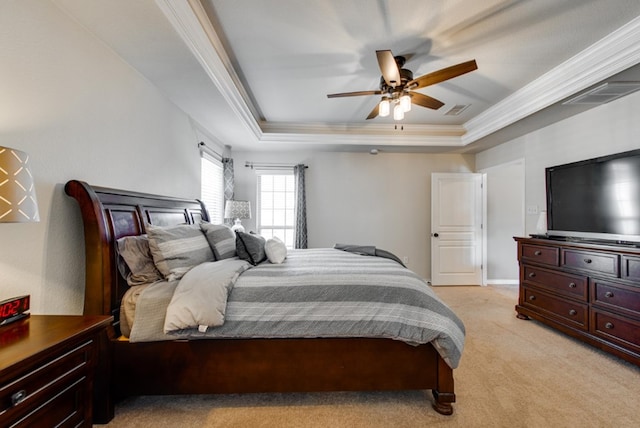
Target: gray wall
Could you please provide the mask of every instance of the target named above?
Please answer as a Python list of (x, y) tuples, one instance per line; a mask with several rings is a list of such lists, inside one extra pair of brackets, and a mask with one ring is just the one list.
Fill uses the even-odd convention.
[[(637, 118), (637, 113), (640, 109), (640, 92), (638, 92), (533, 132), (509, 142), (477, 154), (475, 167), (479, 170), (488, 170), (522, 160), (524, 164), (524, 230), (522, 235), (536, 233), (537, 214), (526, 214), (526, 207), (537, 207), (538, 211), (546, 208), (545, 183), (545, 168), (547, 167), (640, 148), (640, 122)], [(505, 254), (511, 244), (503, 244), (499, 250), (495, 249), (488, 251), (490, 267), (506, 261), (511, 264), (512, 279), (517, 279), (515, 258), (508, 259), (500, 254)], [(488, 219), (493, 225), (491, 235), (509, 236), (512, 232), (511, 227), (513, 222), (496, 222), (494, 218)]]
[(502, 283), (517, 283), (519, 272), (516, 255), (517, 246), (512, 237), (524, 235), (524, 194), (525, 184), (524, 161), (520, 160), (496, 166), (480, 171), (486, 174), (486, 264), (486, 271), (487, 282), (491, 284)]
[[(256, 201), (256, 175), (251, 169), (244, 167), (245, 161), (266, 162), (306, 163), (309, 167), (306, 171), (306, 183), (309, 247), (330, 247), (337, 243), (373, 245), (409, 259), (408, 266), (424, 278), (430, 278), (431, 172), (473, 172), (473, 156), (453, 155), (381, 153), (374, 156), (367, 153), (343, 153), (309, 152), (287, 153), (233, 152), (236, 182), (236, 198)], [(243, 221), (248, 230), (255, 229), (255, 207), (252, 219)]]
[(48, 0), (0, 1), (0, 144), (30, 153), (41, 219), (40, 223), (22, 224), (0, 224), (0, 299), (28, 293), (32, 298), (32, 313), (77, 314), (82, 312), (84, 290), (84, 240), (77, 203), (64, 194), (63, 185), (70, 179), (80, 179), (96, 185), (195, 198), (199, 196), (200, 164), (196, 131), (190, 119), (137, 72)]

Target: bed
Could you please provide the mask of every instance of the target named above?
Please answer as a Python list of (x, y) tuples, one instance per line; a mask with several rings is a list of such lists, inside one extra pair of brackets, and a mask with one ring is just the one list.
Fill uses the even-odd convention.
[(132, 342), (121, 335), (121, 305), (123, 297), (130, 287), (118, 268), (117, 239), (145, 234), (150, 225), (167, 227), (182, 224), (198, 224), (209, 220), (205, 206), (198, 201), (92, 186), (82, 181), (72, 180), (65, 184), (65, 192), (77, 201), (83, 221), (86, 271), (84, 314), (112, 315), (115, 320), (103, 341), (94, 401), (94, 422), (104, 424), (114, 417), (115, 402), (129, 396), (151, 395), (282, 392), (405, 390), (432, 390), (432, 406), (439, 413), (451, 416), (455, 399), (453, 369), (438, 350), (436, 343), (412, 344), (388, 338), (364, 337), (319, 337), (219, 338), (199, 340), (178, 337), (170, 340)]

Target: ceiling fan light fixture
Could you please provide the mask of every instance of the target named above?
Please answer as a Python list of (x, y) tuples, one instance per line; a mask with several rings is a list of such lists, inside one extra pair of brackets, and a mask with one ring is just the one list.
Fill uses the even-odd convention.
[(400, 97), (400, 105), (405, 113), (411, 110), (411, 98), (409, 94), (404, 94), (404, 95)]
[(380, 101), (379, 108), (379, 116), (384, 117), (388, 116), (390, 112), (390, 103), (388, 99), (389, 98), (384, 98)]
[(404, 118), (404, 110), (401, 104), (399, 103), (398, 103), (394, 106), (394, 110), (393, 114), (394, 120), (403, 120)]

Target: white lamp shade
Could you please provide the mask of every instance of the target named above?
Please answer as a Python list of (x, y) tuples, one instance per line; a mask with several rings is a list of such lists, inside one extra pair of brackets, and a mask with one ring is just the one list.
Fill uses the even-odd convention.
[(35, 222), (40, 221), (35, 191), (34, 181), (29, 166), (29, 157), (27, 153), (18, 150), (0, 146), (0, 222)]
[(394, 120), (400, 120), (404, 119), (404, 111), (401, 105), (399, 103), (394, 106)]
[(407, 112), (411, 110), (411, 99), (410, 95), (406, 94), (401, 97), (400, 98), (400, 105), (401, 105), (404, 112)]
[(384, 98), (380, 101), (379, 108), (379, 116), (384, 117), (388, 116), (390, 112), (390, 103), (388, 99)]

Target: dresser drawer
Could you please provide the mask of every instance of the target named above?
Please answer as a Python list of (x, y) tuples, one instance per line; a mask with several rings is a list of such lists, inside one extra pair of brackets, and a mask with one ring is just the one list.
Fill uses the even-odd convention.
[[(14, 422), (37, 415), (50, 415), (54, 417), (69, 407), (78, 407), (71, 401), (65, 403), (64, 398), (69, 396), (71, 390), (76, 391), (85, 379), (94, 349), (94, 343), (91, 339), (80, 343), (70, 350), (54, 356), (36, 367), (26, 367), (25, 371), (16, 373), (16, 377), (0, 385), (0, 420), (3, 426), (10, 426)], [(85, 414), (81, 413), (79, 417), (80, 422), (84, 419)], [(24, 423), (31, 423), (34, 421), (30, 419)], [(70, 414), (59, 420), (65, 420)], [(70, 412), (75, 413), (77, 408)], [(87, 400), (81, 399), (83, 403)], [(66, 404), (61, 406), (61, 402)]]
[(615, 284), (597, 279), (592, 279), (591, 302), (609, 310), (617, 312), (625, 313), (632, 316), (640, 317), (640, 287), (627, 286), (622, 284)]
[(558, 266), (559, 262), (559, 256), (560, 252), (559, 248), (538, 245), (524, 244), (521, 247), (521, 261), (528, 261), (538, 263), (546, 264), (554, 266)]
[(622, 261), (621, 278), (633, 281), (640, 281), (640, 257), (626, 256), (622, 256)]
[(573, 274), (562, 273), (533, 266), (523, 265), (521, 270), (522, 276), (521, 281), (533, 284), (541, 288), (567, 296), (571, 296), (586, 302), (587, 300), (588, 282), (587, 277)]
[(544, 292), (534, 288), (523, 287), (523, 296), (522, 305), (533, 309), (542, 314), (555, 318), (559, 321), (567, 325), (584, 330), (588, 330), (588, 305), (563, 299)]
[(619, 344), (636, 352), (640, 352), (640, 322), (618, 315), (594, 309), (593, 313), (591, 329), (592, 333), (609, 341)]
[(562, 249), (561, 266), (570, 269), (576, 269), (619, 277), (619, 255), (615, 254), (578, 250)]

